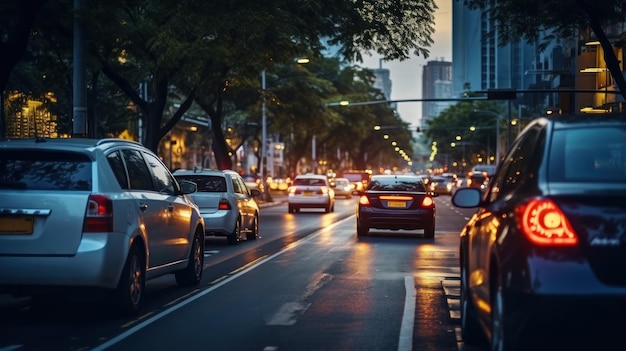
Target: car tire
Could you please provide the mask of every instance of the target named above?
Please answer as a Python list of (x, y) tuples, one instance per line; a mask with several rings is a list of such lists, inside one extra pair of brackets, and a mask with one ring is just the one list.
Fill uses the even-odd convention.
[(258, 214), (255, 214), (254, 217), (252, 225), (248, 234), (247, 232), (247, 240), (256, 240), (258, 237)]
[(238, 218), (235, 223), (235, 226), (232, 232), (232, 233), (227, 236), (227, 240), (229, 245), (236, 245), (240, 240), (240, 236), (241, 228), (240, 219)]
[(194, 286), (199, 284), (202, 278), (204, 259), (204, 247), (203, 234), (197, 232), (194, 236), (187, 266), (183, 269), (175, 273), (175, 277), (176, 281), (179, 286)]
[(360, 237), (367, 236), (369, 231), (369, 228), (365, 226), (364, 226), (357, 221), (357, 236)]
[(497, 285), (491, 292), (492, 299), (491, 306), (491, 342), (490, 349), (496, 351), (504, 350), (511, 351), (526, 350), (526, 345), (523, 345), (524, 339), (520, 337), (514, 338), (513, 333), (516, 329), (509, 320), (509, 316), (507, 316), (506, 303), (502, 285), (499, 279)]
[(435, 235), (435, 224), (433, 223), (425, 228), (424, 229), (424, 238), (429, 239), (434, 239)]
[(137, 246), (133, 245), (130, 249), (116, 289), (114, 295), (114, 302), (115, 306), (123, 315), (130, 316), (134, 315), (139, 311), (142, 304), (143, 295), (145, 287), (146, 272), (145, 263), (145, 258)]
[(477, 318), (475, 306), (472, 301), (469, 294), (469, 284), (466, 263), (461, 268), (461, 285), (460, 294), (461, 316), (461, 335), (464, 343), (477, 346), (487, 346), (486, 338), (481, 328)]

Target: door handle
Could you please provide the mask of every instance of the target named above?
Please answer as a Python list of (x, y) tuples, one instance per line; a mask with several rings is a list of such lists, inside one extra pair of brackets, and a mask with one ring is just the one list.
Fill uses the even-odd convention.
[(147, 210), (148, 206), (147, 204), (143, 203), (142, 202), (139, 206), (140, 210), (143, 211)]

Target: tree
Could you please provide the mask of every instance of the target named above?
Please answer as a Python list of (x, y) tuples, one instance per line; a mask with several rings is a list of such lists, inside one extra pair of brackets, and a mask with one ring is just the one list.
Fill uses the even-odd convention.
[[(486, 10), (490, 18), (496, 21), (494, 32), (489, 34), (493, 35), (496, 31), (502, 45), (521, 39), (532, 42), (548, 41), (557, 37), (578, 37), (580, 32), (590, 28), (593, 32), (603, 48), (605, 62), (623, 97), (626, 98), (626, 81), (621, 71), (619, 62), (603, 28), (608, 25), (625, 23), (626, 3), (622, 0), (523, 0), (455, 0), (461, 1), (471, 9), (477, 9)], [(552, 30), (552, 34), (545, 37), (539, 37), (547, 30)]]
[[(493, 101), (475, 101), (473, 102), (460, 102), (447, 108), (438, 116), (427, 121), (427, 127), (424, 132), (429, 139), (437, 143), (438, 154), (451, 156), (450, 160), (460, 160), (464, 158), (468, 163), (478, 163), (476, 159), (472, 159), (472, 155), (482, 154), (487, 157), (495, 154), (496, 142), (502, 143), (502, 140), (496, 141), (495, 127), (497, 122), (496, 115), (503, 115), (504, 107)], [(462, 147), (451, 146), (454, 141)], [(482, 110), (490, 111), (494, 113), (479, 112)], [(461, 140), (457, 140), (457, 136), (461, 136)]]

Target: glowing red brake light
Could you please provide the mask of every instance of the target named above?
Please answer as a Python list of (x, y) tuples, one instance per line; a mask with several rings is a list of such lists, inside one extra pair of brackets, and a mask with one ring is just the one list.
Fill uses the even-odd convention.
[(432, 207), (434, 203), (433, 199), (432, 198), (427, 196), (422, 201), (422, 207)]
[(231, 208), (231, 206), (228, 200), (223, 198), (221, 199), (220, 200), (218, 206), (218, 210), (230, 210)]
[(364, 195), (363, 195), (359, 197), (359, 205), (362, 206), (370, 206), (370, 203), (368, 197)]
[(546, 199), (533, 199), (525, 205), (521, 206), (516, 209), (516, 213), (521, 230), (532, 243), (543, 246), (572, 246), (578, 244), (578, 238), (564, 214), (556, 204), (552, 200)]
[(111, 199), (104, 195), (92, 194), (88, 199), (83, 230), (85, 232), (113, 232), (113, 207)]

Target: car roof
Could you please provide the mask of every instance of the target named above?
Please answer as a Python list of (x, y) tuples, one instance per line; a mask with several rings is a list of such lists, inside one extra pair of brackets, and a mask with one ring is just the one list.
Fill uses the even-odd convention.
[(139, 146), (143, 147), (140, 143), (130, 140), (115, 138), (105, 138), (101, 139), (85, 138), (28, 138), (26, 139), (0, 139), (0, 148), (9, 148), (48, 149), (52, 148), (56, 149), (73, 150), (83, 150), (92, 148), (125, 145)]
[(297, 175), (295, 179), (304, 178), (308, 178), (323, 179), (327, 179), (327, 176), (323, 175), (308, 173), (306, 174)]
[(194, 169), (178, 169), (173, 172), (173, 176), (188, 175), (204, 175), (219, 176), (223, 176), (227, 174), (231, 176), (239, 174), (231, 170), (204, 169), (200, 168), (196, 168)]
[(410, 174), (392, 175), (388, 175), (382, 174), (384, 175), (376, 175), (372, 176), (372, 181), (377, 180), (390, 180), (395, 179), (405, 181), (422, 181), (423, 179), (424, 178), (417, 175)]

